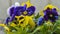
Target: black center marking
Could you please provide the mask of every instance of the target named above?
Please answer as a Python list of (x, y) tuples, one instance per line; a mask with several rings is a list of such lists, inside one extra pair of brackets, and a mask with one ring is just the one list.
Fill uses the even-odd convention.
[(17, 18), (14, 19), (17, 20)]
[(20, 17), (19, 20), (23, 19), (25, 17)]

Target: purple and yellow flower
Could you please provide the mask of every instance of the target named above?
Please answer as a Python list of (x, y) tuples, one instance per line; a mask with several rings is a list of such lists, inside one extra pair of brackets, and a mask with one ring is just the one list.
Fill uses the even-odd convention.
[(51, 9), (48, 7), (44, 12), (45, 16), (44, 14), (44, 18), (46, 21), (50, 20), (51, 22), (55, 22), (56, 20), (57, 18), (58, 20), (58, 14), (56, 8)]
[(27, 16), (25, 15), (29, 16), (33, 15), (35, 11), (35, 7), (33, 6), (29, 6), (28, 8), (26, 3), (24, 6), (14, 6), (10, 7), (8, 13), (9, 11), (9, 14), (10, 18), (8, 19), (7, 17), (6, 22), (6, 23), (11, 22), (15, 19), (15, 16), (21, 16), (22, 15)]
[(40, 14), (42, 17), (39, 18), (37, 24), (38, 25), (44, 24), (42, 23), (45, 21), (49, 21), (50, 20), (52, 22), (56, 22), (56, 21), (58, 18), (58, 13), (56, 8), (48, 7), (44, 10), (43, 9), (43, 14), (45, 15), (42, 16), (42, 13)]

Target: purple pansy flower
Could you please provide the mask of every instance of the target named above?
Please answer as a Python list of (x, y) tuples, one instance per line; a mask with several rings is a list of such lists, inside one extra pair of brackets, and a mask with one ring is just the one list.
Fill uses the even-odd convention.
[(46, 21), (51, 20), (51, 22), (55, 22), (56, 20), (57, 18), (58, 20), (58, 14), (56, 8), (50, 9), (51, 8), (47, 8), (44, 12), (45, 16), (44, 14), (44, 18)]
[(58, 19), (58, 14), (56, 8), (50, 9), (49, 7), (45, 10), (44, 11), (44, 16), (39, 18), (37, 24), (38, 25), (44, 24), (42, 23), (45, 21), (51, 20), (49, 21), (54, 22)]

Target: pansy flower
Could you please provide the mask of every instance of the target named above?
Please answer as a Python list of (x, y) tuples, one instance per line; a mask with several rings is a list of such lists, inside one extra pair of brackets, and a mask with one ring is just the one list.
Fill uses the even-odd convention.
[(37, 22), (37, 25), (39, 25), (43, 24), (44, 21), (49, 21), (50, 19), (51, 22), (55, 22), (58, 18), (58, 13), (56, 8), (51, 8), (47, 7), (44, 11), (43, 9), (44, 16), (40, 17)]
[(44, 17), (40, 16), (42, 17), (38, 18), (37, 25), (42, 25), (44, 22)]
[[(24, 6), (13, 6), (9, 8), (10, 19), (7, 18), (6, 20), (7, 24), (9, 22), (12, 22), (15, 18), (15, 16), (25, 15), (30, 16), (33, 14), (34, 14), (35, 10), (35, 7), (33, 6), (28, 7), (27, 9), (26, 5), (27, 7), (26, 3)], [(10, 21), (8, 21), (8, 20), (9, 20)]]
[(58, 14), (56, 9), (55, 8), (51, 9), (48, 7), (44, 12), (45, 16), (44, 14), (44, 18), (46, 21), (51, 20), (51, 22), (55, 22), (56, 20), (57, 17), (58, 19)]

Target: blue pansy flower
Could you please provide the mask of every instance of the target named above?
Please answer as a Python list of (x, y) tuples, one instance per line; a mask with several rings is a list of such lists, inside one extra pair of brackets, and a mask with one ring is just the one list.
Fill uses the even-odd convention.
[(43, 24), (44, 20), (45, 19), (41, 16), (38, 20), (37, 25), (39, 25)]

